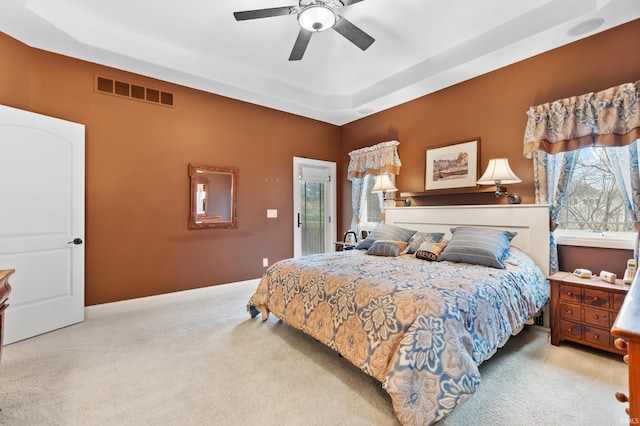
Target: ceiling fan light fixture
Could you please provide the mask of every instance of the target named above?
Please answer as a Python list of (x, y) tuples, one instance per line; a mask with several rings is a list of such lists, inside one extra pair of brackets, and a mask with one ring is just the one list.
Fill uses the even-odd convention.
[(304, 29), (311, 32), (318, 32), (327, 30), (333, 27), (337, 20), (336, 15), (332, 8), (329, 7), (322, 3), (312, 3), (301, 10), (298, 16), (299, 25)]

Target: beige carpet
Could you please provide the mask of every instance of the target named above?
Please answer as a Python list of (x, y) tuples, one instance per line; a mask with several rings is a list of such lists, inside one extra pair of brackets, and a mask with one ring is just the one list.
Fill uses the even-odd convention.
[[(0, 370), (0, 425), (382, 425), (397, 425), (390, 401), (378, 382), (361, 372), (329, 349), (272, 317), (265, 323), (249, 319), (244, 306), (257, 285), (254, 281), (189, 292), (89, 308), (85, 322), (5, 347)], [(449, 425), (620, 425), (625, 423), (624, 408), (613, 396), (616, 391), (626, 389), (626, 365), (616, 356), (571, 345), (551, 346), (544, 329), (530, 327), (514, 338), (481, 368), (483, 380), (478, 392), (440, 424)]]

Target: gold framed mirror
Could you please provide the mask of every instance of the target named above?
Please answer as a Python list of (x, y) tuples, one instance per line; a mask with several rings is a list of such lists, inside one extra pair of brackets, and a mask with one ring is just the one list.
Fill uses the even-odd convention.
[(190, 187), (190, 206), (189, 229), (224, 228), (237, 228), (237, 218), (236, 214), (238, 169), (230, 167), (213, 167), (190, 163), (189, 167)]

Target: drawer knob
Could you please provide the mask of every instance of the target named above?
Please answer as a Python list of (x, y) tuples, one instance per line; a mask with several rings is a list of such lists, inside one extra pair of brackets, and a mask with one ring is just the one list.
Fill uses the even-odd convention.
[(572, 296), (574, 294), (570, 291), (568, 291), (567, 294), (568, 296)]
[(569, 333), (573, 332), (573, 328), (571, 327), (569, 327), (568, 330), (568, 332), (571, 332)]
[(623, 361), (627, 364), (629, 364), (628, 359), (629, 361), (629, 356), (628, 354), (623, 356)]
[(616, 338), (614, 342), (615, 347), (620, 350), (627, 350), (627, 348), (628, 344), (626, 340), (622, 338)]
[(618, 401), (621, 402), (628, 402), (628, 398), (625, 394), (620, 392), (616, 392), (615, 396)]
[(599, 319), (599, 315), (594, 315), (594, 319), (597, 319), (595, 320)]
[(594, 339), (597, 340), (599, 339), (599, 335), (598, 334), (594, 334)]
[(569, 314), (572, 314), (572, 310), (570, 309), (569, 308), (566, 312)]

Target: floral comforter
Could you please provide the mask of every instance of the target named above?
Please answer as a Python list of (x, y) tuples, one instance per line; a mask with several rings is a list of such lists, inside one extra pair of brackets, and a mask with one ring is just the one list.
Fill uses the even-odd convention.
[(266, 271), (247, 306), (252, 315), (271, 312), (280, 319), (332, 348), (366, 373), (378, 379), (391, 397), (397, 417), (403, 425), (427, 425), (435, 422), (472, 396), (480, 382), (479, 365), (487, 359), (541, 309), (548, 299), (549, 287), (544, 274), (531, 258), (519, 249), (512, 247), (504, 270), (452, 262), (429, 262), (406, 255), (395, 257), (382, 257), (367, 255), (358, 250), (315, 255), (281, 261), (273, 265)]

